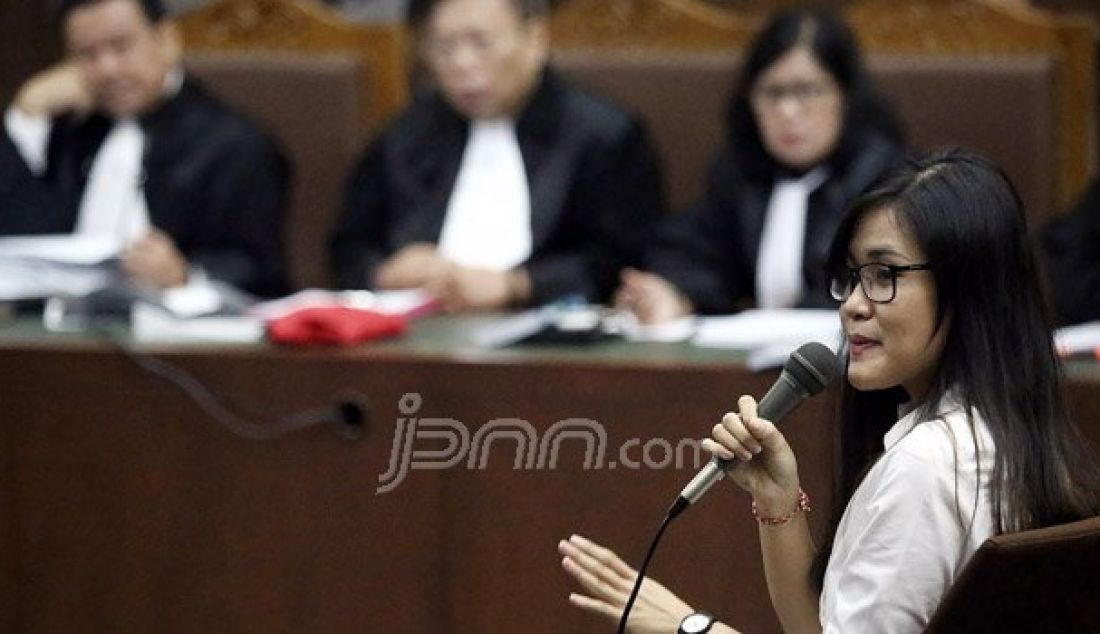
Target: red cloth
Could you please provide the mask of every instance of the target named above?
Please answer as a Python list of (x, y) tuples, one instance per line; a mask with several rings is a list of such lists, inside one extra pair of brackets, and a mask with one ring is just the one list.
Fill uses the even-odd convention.
[(269, 339), (275, 342), (289, 344), (308, 344), (315, 343), (348, 345), (405, 334), (408, 320), (403, 316), (338, 306), (324, 306), (300, 309), (269, 323), (267, 329)]

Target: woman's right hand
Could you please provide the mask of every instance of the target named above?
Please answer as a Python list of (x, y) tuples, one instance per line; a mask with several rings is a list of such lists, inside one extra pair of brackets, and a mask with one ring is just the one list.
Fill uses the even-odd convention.
[(757, 413), (757, 402), (750, 396), (742, 396), (738, 401), (738, 412), (726, 414), (720, 423), (713, 427), (711, 438), (705, 439), (702, 446), (714, 456), (725, 460), (735, 459), (739, 461), (729, 472), (729, 478), (752, 495), (760, 515), (766, 517), (778, 517), (788, 514), (796, 505), (800, 487), (796, 458), (785, 438), (772, 422), (759, 417)]

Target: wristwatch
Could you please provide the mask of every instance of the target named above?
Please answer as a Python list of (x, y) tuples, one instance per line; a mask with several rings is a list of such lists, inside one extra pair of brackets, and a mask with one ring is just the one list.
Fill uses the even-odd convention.
[(710, 631), (713, 624), (716, 620), (714, 616), (704, 612), (696, 612), (685, 617), (679, 625), (678, 634), (703, 634)]

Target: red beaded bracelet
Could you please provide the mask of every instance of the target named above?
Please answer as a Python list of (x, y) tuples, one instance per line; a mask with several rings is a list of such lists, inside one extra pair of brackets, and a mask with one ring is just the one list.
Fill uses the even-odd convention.
[(751, 507), (752, 516), (762, 525), (769, 526), (780, 526), (789, 523), (795, 515), (801, 512), (808, 512), (812, 510), (809, 504), (809, 496), (800, 488), (798, 494), (795, 508), (789, 513), (783, 516), (777, 517), (763, 517), (759, 515), (756, 502), (753, 500)]

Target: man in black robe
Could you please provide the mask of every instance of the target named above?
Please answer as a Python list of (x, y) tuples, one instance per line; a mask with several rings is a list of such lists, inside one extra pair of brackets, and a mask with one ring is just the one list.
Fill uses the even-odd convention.
[(431, 84), (373, 141), (350, 184), (347, 204), (331, 244), (337, 281), (346, 288), (425, 288), (450, 311), (488, 310), (542, 303), (570, 294), (594, 301), (606, 300), (622, 267), (637, 262), (651, 226), (664, 209), (656, 157), (639, 123), (612, 103), (574, 87), (549, 66), (546, 3), (538, 0), (411, 0), (408, 17)]
[(287, 162), (271, 140), (249, 121), (212, 97), (180, 67), (181, 39), (157, 0), (64, 0), (59, 15), (69, 60), (32, 78), (22, 87), (6, 113), (0, 144), (0, 235), (75, 233), (106, 236), (119, 242), (121, 269), (136, 283), (157, 288), (179, 287), (197, 272), (264, 296), (284, 291), (283, 230), (288, 174)]

